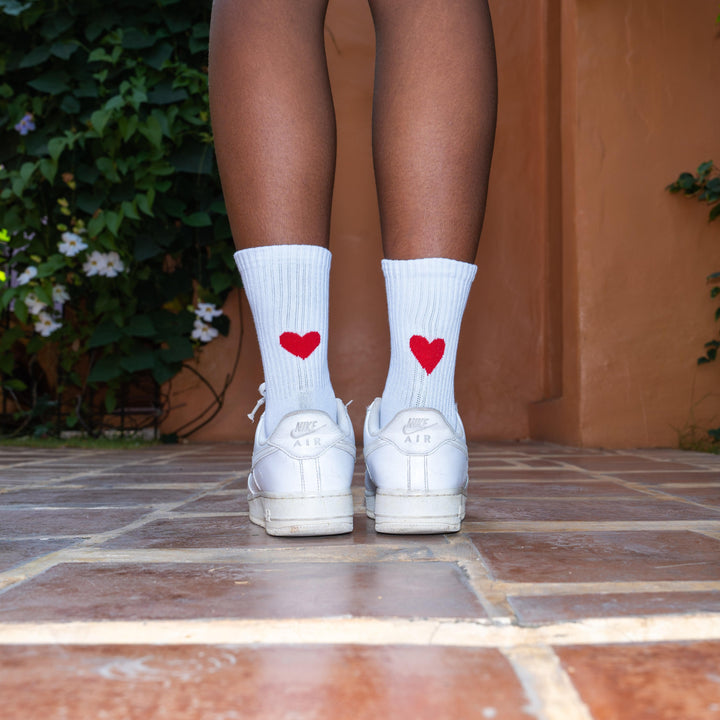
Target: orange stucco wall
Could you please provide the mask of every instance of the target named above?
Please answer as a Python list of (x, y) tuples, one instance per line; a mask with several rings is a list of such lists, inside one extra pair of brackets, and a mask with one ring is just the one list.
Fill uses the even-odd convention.
[(678, 430), (694, 417), (701, 425), (718, 424), (720, 367), (696, 367), (703, 343), (718, 332), (704, 277), (720, 266), (720, 226), (707, 225), (706, 212), (699, 204), (668, 195), (663, 188), (683, 170), (693, 170), (700, 161), (718, 157), (720, 134), (716, 88), (720, 86), (720, 46), (714, 21), (718, 8), (712, 0), (682, 3), (665, 0), (597, 0), (563, 4), (562, 84), (563, 220), (564, 343), (563, 398), (531, 409), (531, 432), (534, 436), (568, 440), (585, 445), (623, 446), (666, 445), (676, 443)]
[[(667, 194), (663, 187), (681, 172), (712, 156), (720, 144), (714, 88), (720, 87), (720, 40), (715, 40), (716, 0), (532, 0), (491, 0), (498, 54), (500, 105), (487, 217), (477, 261), (480, 269), (469, 300), (458, 356), (457, 399), (471, 438), (516, 439), (530, 436), (584, 445), (622, 446), (674, 444), (676, 428), (687, 422), (692, 403), (715, 391), (720, 368), (694, 366), (703, 343), (716, 332), (704, 277), (720, 267), (720, 227), (708, 226), (701, 206)], [(369, 147), (374, 43), (370, 15), (365, 0), (330, 0), (325, 39), (338, 120), (338, 160), (331, 240), (333, 254), (329, 362), (336, 393), (348, 401), (357, 432), (361, 429), (364, 407), (382, 390), (389, 354), (378, 217)], [(198, 368), (219, 388), (231, 367), (241, 326), (244, 330), (238, 369), (221, 414), (193, 436), (197, 440), (252, 439), (253, 427), (245, 416), (255, 403), (262, 370), (251, 321), (244, 299), (241, 324), (236, 301), (227, 303), (233, 332), (204, 349)], [(172, 383), (172, 412), (163, 429), (169, 432), (194, 416), (212, 399), (189, 372)], [(696, 407), (699, 421), (720, 417), (720, 402), (710, 396)]]

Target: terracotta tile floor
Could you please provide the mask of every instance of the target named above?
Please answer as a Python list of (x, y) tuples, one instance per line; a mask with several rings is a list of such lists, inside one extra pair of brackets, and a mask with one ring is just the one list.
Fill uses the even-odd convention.
[(160, 447), (133, 451), (0, 449), (0, 718), (6, 720), (166, 719), (171, 720), (429, 718), (576, 720), (720, 720), (720, 457), (661, 450), (607, 452), (525, 443), (474, 445), (471, 449), (471, 484), (467, 518), (461, 533), (447, 536), (378, 536), (362, 508), (362, 461), (357, 465), (355, 530), (353, 535), (302, 539), (273, 539), (248, 522), (243, 490), (251, 449), (244, 445)]

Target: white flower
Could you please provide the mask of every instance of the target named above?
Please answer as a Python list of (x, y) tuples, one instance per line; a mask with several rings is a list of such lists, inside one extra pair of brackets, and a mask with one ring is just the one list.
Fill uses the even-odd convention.
[(71, 257), (76, 255), (80, 252), (88, 247), (83, 241), (81, 237), (77, 234), (72, 232), (66, 232), (61, 235), (62, 242), (58, 244), (58, 248), (61, 253), (66, 256)]
[(25, 285), (33, 278), (37, 275), (38, 271), (35, 266), (29, 266), (18, 276), (17, 281), (19, 285)]
[(223, 314), (222, 310), (217, 309), (215, 305), (211, 303), (198, 302), (197, 306), (194, 311), (197, 318), (206, 322), (211, 322), (214, 317), (220, 316)]
[(210, 341), (219, 334), (218, 330), (210, 325), (205, 323), (199, 318), (195, 320), (194, 329), (191, 334), (191, 338), (206, 343)]
[(104, 267), (97, 271), (99, 275), (107, 277), (115, 277), (124, 270), (124, 265), (118, 253), (113, 251), (104, 255)]
[(59, 285), (53, 285), (52, 296), (54, 302), (61, 305), (70, 299), (70, 296), (65, 286), (57, 284)]
[(83, 265), (83, 270), (88, 277), (104, 273), (107, 261), (106, 256), (98, 251), (93, 251), (88, 257), (86, 261)]
[(50, 315), (42, 311), (38, 316), (38, 320), (35, 324), (35, 331), (44, 337), (49, 337), (53, 332), (61, 327), (61, 324), (54, 321)]
[(46, 303), (38, 299), (34, 293), (29, 293), (25, 298), (24, 302), (28, 308), (29, 312), (33, 315), (39, 315), (47, 307)]

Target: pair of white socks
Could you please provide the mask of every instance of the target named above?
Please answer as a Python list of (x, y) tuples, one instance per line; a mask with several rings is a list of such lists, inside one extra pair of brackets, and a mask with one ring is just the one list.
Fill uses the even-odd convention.
[[(306, 245), (278, 245), (252, 248), (235, 252), (235, 258), (256, 326), (265, 379), (265, 426), (269, 435), (286, 413), (304, 409), (322, 410), (336, 420), (336, 404), (327, 364), (330, 252), (322, 247)], [(452, 425), (456, 424), (457, 413), (454, 394), (455, 363), (460, 327), (470, 288), (477, 269), (475, 265), (443, 258), (382, 260), (382, 268), (385, 275), (391, 340), (390, 366), (381, 404), (381, 425), (386, 425), (400, 411), (410, 407), (438, 409)]]

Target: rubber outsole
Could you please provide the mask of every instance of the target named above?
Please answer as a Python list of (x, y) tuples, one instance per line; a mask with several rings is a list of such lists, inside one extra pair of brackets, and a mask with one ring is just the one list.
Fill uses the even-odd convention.
[(374, 493), (366, 491), (365, 496), (367, 516), (375, 520), (375, 532), (390, 534), (435, 534), (459, 532), (465, 514), (466, 490), (460, 489), (456, 491), (416, 494), (378, 490)]
[(353, 531), (353, 503), (351, 491), (343, 494), (328, 496), (315, 495), (307, 496), (285, 496), (266, 493), (248, 497), (249, 509), (249, 517), (252, 522), (264, 528), (270, 536), (312, 536), (346, 534)]

